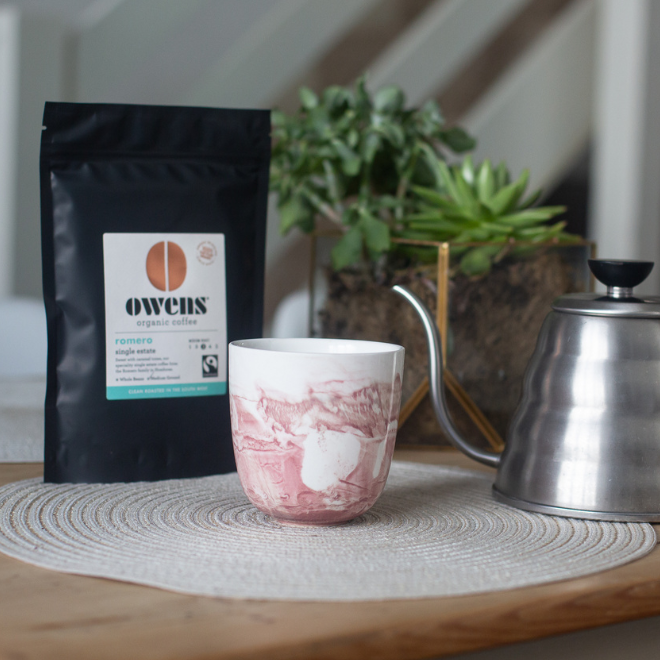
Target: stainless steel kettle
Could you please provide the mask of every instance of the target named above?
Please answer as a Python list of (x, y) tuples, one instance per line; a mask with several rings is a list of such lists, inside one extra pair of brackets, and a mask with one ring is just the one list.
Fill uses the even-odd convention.
[(660, 297), (635, 297), (632, 290), (650, 274), (653, 262), (590, 260), (589, 265), (595, 277), (607, 286), (607, 294), (568, 294), (555, 300), (541, 330), (534, 353), (525, 373), (522, 397), (509, 427), (503, 454), (498, 454), (469, 445), (458, 433), (448, 412), (442, 382), (442, 353), (439, 333), (432, 316), (419, 299), (402, 285), (393, 288), (413, 305), (424, 323), (428, 341), (431, 397), (437, 419), (454, 446), (475, 460), (498, 469), (492, 492), (497, 500), (525, 510), (563, 516), (612, 521), (637, 521), (660, 522)]

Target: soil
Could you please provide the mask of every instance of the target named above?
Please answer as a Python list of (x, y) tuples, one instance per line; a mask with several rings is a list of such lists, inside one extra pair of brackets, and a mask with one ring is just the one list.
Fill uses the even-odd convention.
[[(520, 397), (525, 368), (534, 350), (538, 333), (554, 299), (560, 295), (584, 289), (584, 282), (575, 264), (558, 250), (546, 250), (526, 259), (507, 259), (494, 266), (487, 276), (477, 279), (459, 275), (450, 281), (449, 310), (449, 350), (448, 367), (503, 439)], [(403, 398), (406, 402), (427, 375), (426, 339), (419, 318), (409, 304), (389, 289), (393, 284), (404, 284), (420, 297), (434, 314), (436, 306), (436, 265), (385, 272), (377, 279), (369, 269), (354, 269), (327, 273), (329, 289), (324, 309), (319, 314), (319, 335), (327, 337), (365, 339), (401, 344), (406, 348)], [(448, 444), (437, 423), (427, 396), (398, 431), (397, 444)], [(484, 447), (486, 442), (459, 405), (448, 396), (450, 411), (459, 430), (474, 443)]]

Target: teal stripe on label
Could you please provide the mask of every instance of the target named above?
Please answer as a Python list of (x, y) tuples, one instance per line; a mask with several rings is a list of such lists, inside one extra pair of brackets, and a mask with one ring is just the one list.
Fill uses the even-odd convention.
[(106, 388), (106, 400), (144, 399), (151, 398), (167, 398), (180, 397), (203, 396), (223, 395), (227, 393), (227, 386), (226, 382), (215, 382), (211, 383), (197, 383), (174, 385), (163, 385), (115, 386)]

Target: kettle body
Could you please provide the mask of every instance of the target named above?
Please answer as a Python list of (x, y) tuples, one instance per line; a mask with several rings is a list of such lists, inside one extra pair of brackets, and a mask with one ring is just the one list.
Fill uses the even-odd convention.
[[(525, 374), (521, 398), (508, 430), (502, 455), (472, 446), (459, 435), (447, 410), (442, 379), (442, 355), (438, 330), (430, 313), (413, 293), (399, 286), (393, 288), (413, 305), (424, 323), (428, 342), (431, 398), (438, 421), (453, 445), (475, 460), (498, 468), (493, 490), (494, 498), (517, 508), (556, 515), (600, 520), (660, 522), (660, 298), (635, 298), (631, 286), (613, 286), (608, 271), (603, 275), (599, 264), (618, 264), (614, 283), (623, 284), (644, 279), (653, 266), (647, 262), (611, 262), (591, 260), (592, 271), (608, 284), (608, 295), (571, 294), (558, 299), (544, 321), (535, 350)], [(634, 269), (646, 271), (641, 278), (630, 275)]]
[(516, 506), (525, 501), (527, 510), (608, 520), (660, 520), (660, 319), (630, 318), (611, 318), (552, 311), (547, 317), (540, 332), (534, 354), (526, 370), (521, 400), (510, 425), (494, 488), (496, 499)]

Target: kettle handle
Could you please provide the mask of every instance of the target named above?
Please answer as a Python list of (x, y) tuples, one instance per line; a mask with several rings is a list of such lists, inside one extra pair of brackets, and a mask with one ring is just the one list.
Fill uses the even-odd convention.
[(405, 287), (396, 284), (392, 289), (404, 298), (411, 304), (422, 320), (426, 334), (429, 356), (429, 380), (431, 400), (436, 417), (441, 427), (448, 437), (453, 446), (469, 457), (483, 464), (493, 467), (498, 467), (501, 458), (501, 454), (478, 448), (471, 445), (463, 438), (454, 425), (448, 410), (443, 383), (443, 361), (440, 334), (435, 321), (426, 307), (418, 297)]

